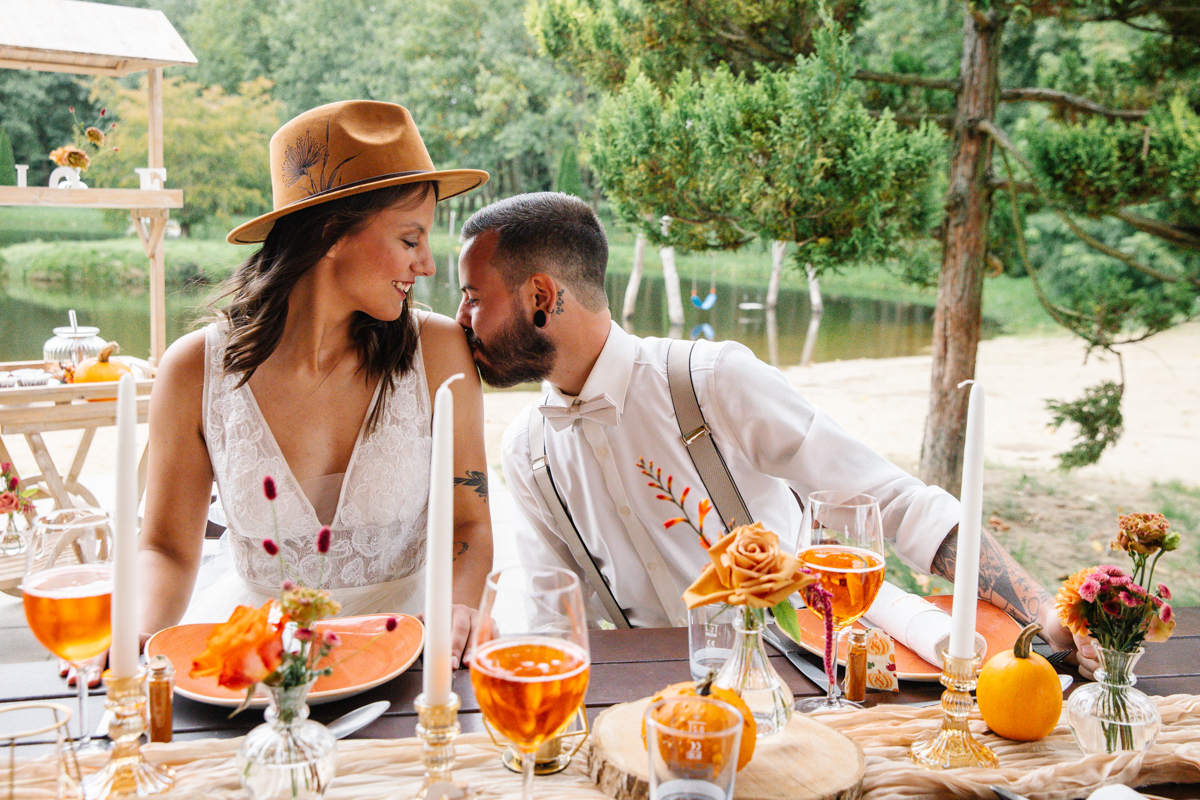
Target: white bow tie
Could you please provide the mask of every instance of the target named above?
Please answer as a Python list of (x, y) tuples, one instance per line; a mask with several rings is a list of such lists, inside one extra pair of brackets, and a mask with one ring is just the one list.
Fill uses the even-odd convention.
[(556, 431), (561, 431), (568, 427), (577, 419), (587, 419), (605, 425), (616, 425), (619, 421), (619, 415), (615, 404), (606, 393), (585, 402), (577, 399), (570, 406), (544, 405), (539, 407), (540, 412)]

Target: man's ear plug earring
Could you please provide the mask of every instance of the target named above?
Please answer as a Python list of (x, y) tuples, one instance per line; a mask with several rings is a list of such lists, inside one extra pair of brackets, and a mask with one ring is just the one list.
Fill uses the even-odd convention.
[(547, 323), (547, 316), (544, 310), (539, 309), (535, 311), (533, 319), (534, 325), (538, 328), (544, 328)]

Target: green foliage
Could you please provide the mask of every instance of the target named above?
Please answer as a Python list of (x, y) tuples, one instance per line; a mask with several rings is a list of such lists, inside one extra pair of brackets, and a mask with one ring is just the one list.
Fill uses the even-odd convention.
[(642, 73), (661, 89), (671, 85), (680, 71), (704, 72), (725, 64), (734, 74), (751, 75), (761, 67), (780, 69), (791, 65), (797, 56), (810, 53), (813, 48), (812, 33), (819, 25), (822, 4), (828, 17), (846, 29), (853, 29), (865, 12), (866, 0), (748, 0), (531, 0), (527, 13), (528, 26), (541, 47), (554, 59), (568, 62), (590, 82), (603, 89), (616, 90), (634, 73)]
[(584, 191), (579, 168), (578, 154), (576, 146), (572, 143), (564, 147), (561, 154), (558, 168), (555, 178), (554, 187), (556, 191), (576, 196), (582, 196)]
[(1047, 408), (1051, 411), (1053, 423), (1056, 427), (1068, 421), (1075, 423), (1079, 429), (1078, 440), (1071, 449), (1057, 456), (1062, 469), (1067, 470), (1097, 463), (1104, 449), (1118, 441), (1123, 429), (1123, 419), (1120, 407), (1122, 387), (1110, 381), (1086, 389), (1083, 397), (1074, 401), (1047, 401)]
[[(144, 286), (147, 281), (148, 264), (139, 239), (130, 238), (90, 242), (25, 243), (4, 248), (5, 275), (14, 283), (43, 288), (67, 289), (73, 291), (99, 291)], [(179, 239), (165, 241), (166, 282), (173, 286), (217, 282), (228, 275), (245, 254), (243, 250), (223, 242), (199, 242)]]
[(90, 101), (87, 86), (70, 74), (37, 72), (0, 68), (0, 124), (10, 136), (16, 161), (30, 166), (27, 176), (28, 185), (45, 185), (54, 166), (47, 158), (50, 151), (73, 140), (76, 133), (70, 108), (74, 107), (81, 118), (91, 119), (100, 109)]
[[(593, 163), (616, 214), (657, 243), (692, 249), (737, 247), (755, 236), (798, 243), (797, 259), (822, 268), (855, 260), (879, 259), (896, 254), (901, 239), (923, 229), (928, 221), (925, 200), (932, 162), (943, 145), (939, 132), (927, 126), (902, 131), (888, 115), (873, 120), (857, 97), (848, 42), (832, 30), (816, 31), (817, 54), (799, 59), (794, 69), (758, 71), (753, 82), (725, 67), (697, 76), (684, 70), (664, 93), (646, 76), (638, 73), (621, 91), (606, 99), (598, 114), (592, 142)], [(657, 219), (665, 214), (674, 220), (664, 237)]]
[[(178, 219), (186, 232), (194, 224), (211, 216), (224, 221), (236, 214), (260, 213), (270, 207), (270, 177), (267, 169), (269, 137), (279, 125), (279, 105), (268, 96), (269, 83), (262, 78), (242, 86), (238, 94), (228, 94), (218, 86), (203, 87), (172, 76), (163, 80), (164, 108), (164, 161), (167, 171), (167, 186), (184, 189), (184, 208), (172, 211), (172, 218)], [(105, 99), (118, 116), (122, 133), (120, 150), (99, 161), (87, 172), (92, 185), (135, 188), (139, 180), (133, 169), (146, 166), (147, 110), (143, 77), (136, 86), (126, 86), (112, 80), (97, 80), (93, 87), (94, 95)]]
[(15, 185), (16, 181), (15, 162), (11, 140), (7, 132), (2, 128), (0, 128), (0, 185)]

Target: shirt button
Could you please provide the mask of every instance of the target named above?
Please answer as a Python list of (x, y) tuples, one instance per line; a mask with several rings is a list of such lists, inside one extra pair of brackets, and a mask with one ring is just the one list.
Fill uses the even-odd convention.
[(619, 513), (624, 516), (629, 516), (631, 512), (628, 507), (622, 507), (619, 509)]
[(659, 563), (655, 561), (651, 561), (648, 566), (649, 570), (653, 572), (657, 571), (659, 568)]
[(600, 447), (595, 451), (598, 458), (605, 458), (608, 456), (608, 452), (606, 448)]

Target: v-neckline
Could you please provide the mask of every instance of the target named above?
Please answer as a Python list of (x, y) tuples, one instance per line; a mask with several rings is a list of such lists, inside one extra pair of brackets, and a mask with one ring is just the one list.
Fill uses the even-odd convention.
[[(293, 471), (260, 407), (248, 381), (240, 388), (246, 392), (250, 404), (266, 432), (266, 436), (286, 471), (288, 479), (318, 527), (322, 526), (318, 514)], [(348, 484), (357, 459), (368, 421), (378, 400), (383, 381), (381, 377), (377, 382), (370, 401), (364, 415), (349, 459), (345, 468), (336, 506), (329, 527), (335, 527), (340, 518)]]

